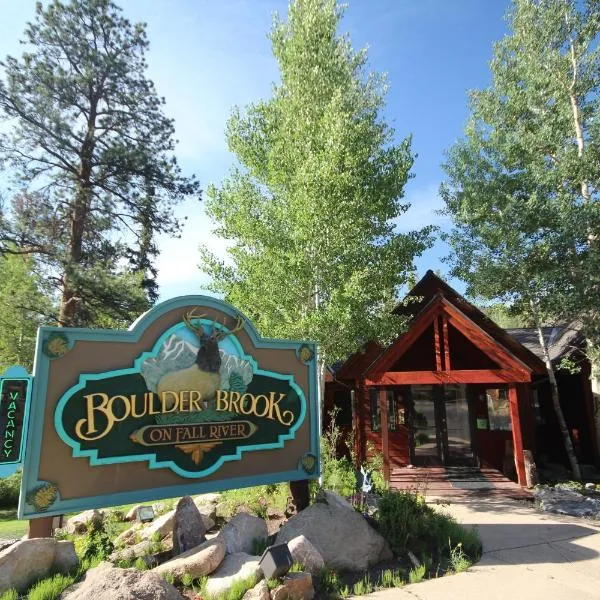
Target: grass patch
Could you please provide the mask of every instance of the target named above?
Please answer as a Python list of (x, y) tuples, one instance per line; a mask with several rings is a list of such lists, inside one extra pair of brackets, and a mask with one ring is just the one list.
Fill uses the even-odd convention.
[(230, 517), (235, 514), (239, 506), (246, 506), (257, 516), (263, 518), (267, 518), (267, 509), (271, 508), (283, 513), (287, 505), (289, 494), (289, 488), (287, 484), (275, 484), (229, 490), (222, 492), (222, 500), (225, 504), (225, 513)]
[(77, 580), (77, 574), (71, 574), (67, 575), (61, 574), (57, 574), (53, 576), (42, 580), (37, 583), (31, 588), (26, 596), (27, 600), (54, 600), (58, 598), (66, 588), (72, 585)]
[(409, 571), (409, 583), (413, 584), (421, 582), (424, 578), (426, 574), (426, 566), (423, 564), (414, 568)]
[(386, 491), (380, 501), (377, 516), (377, 521), (380, 532), (387, 540), (393, 552), (398, 556), (406, 558), (411, 550), (425, 565), (433, 565), (437, 571), (463, 570), (480, 558), (482, 550), (481, 542), (476, 529), (463, 527), (448, 515), (439, 512), (425, 502), (424, 498), (414, 493)]
[(0, 600), (18, 600), (19, 596), (18, 592), (14, 589), (11, 589), (6, 591), (0, 595)]
[(19, 539), (28, 532), (28, 521), (24, 520), (17, 520), (17, 512), (15, 508), (9, 509), (0, 510), (0, 539)]

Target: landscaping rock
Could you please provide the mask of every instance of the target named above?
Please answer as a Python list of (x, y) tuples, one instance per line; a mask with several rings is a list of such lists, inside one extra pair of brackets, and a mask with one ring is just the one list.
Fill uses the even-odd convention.
[(312, 577), (310, 573), (304, 573), (298, 572), (296, 573), (290, 573), (284, 576), (283, 583), (271, 592), (271, 600), (312, 600), (314, 596), (314, 590), (312, 582)]
[(329, 490), (325, 490), (323, 495), (325, 500), (327, 504), (336, 506), (341, 508), (345, 508), (353, 510), (351, 503), (340, 495), (334, 492)]
[(16, 539), (10, 539), (8, 540), (0, 540), (0, 552), (12, 545), (18, 541), (20, 540)]
[(541, 509), (547, 512), (582, 517), (587, 517), (600, 518), (600, 498), (595, 498), (586, 496), (574, 490), (566, 488), (536, 488), (534, 492), (535, 499)]
[(239, 580), (245, 580), (254, 577), (258, 580), (262, 578), (262, 572), (258, 565), (259, 557), (250, 555), (245, 553), (234, 553), (226, 556), (219, 568), (208, 579), (206, 585), (206, 592), (208, 596), (217, 596), (228, 593), (235, 582)]
[(315, 573), (324, 568), (325, 564), (323, 558), (319, 552), (315, 547), (303, 534), (290, 540), (287, 544), (294, 562), (300, 565), (312, 573)]
[(21, 540), (0, 552), (0, 594), (13, 587), (19, 591), (24, 591), (35, 581), (46, 576), (53, 566), (57, 541), (53, 538), (38, 538)]
[(145, 505), (141, 504), (138, 504), (134, 506), (126, 513), (125, 518), (126, 521), (135, 521), (137, 517), (137, 509)]
[(217, 537), (185, 552), (166, 562), (154, 568), (153, 571), (161, 576), (167, 573), (172, 574), (175, 580), (180, 581), (185, 574), (189, 574), (195, 579), (209, 574), (216, 570), (221, 564), (225, 556), (226, 547), (224, 542), (221, 538)]
[(285, 543), (303, 534), (320, 553), (327, 567), (334, 569), (356, 571), (365, 571), (370, 566), (386, 558), (391, 558), (390, 549), (383, 537), (371, 527), (361, 515), (354, 510), (324, 503), (315, 503), (288, 520), (281, 528), (276, 539), (276, 543)]
[(141, 523), (136, 523), (128, 529), (124, 531), (115, 538), (114, 545), (118, 547), (124, 545), (131, 545), (135, 544), (139, 542), (138, 535), (143, 527)]
[(204, 523), (200, 513), (193, 500), (190, 496), (185, 496), (179, 500), (175, 512), (173, 522), (173, 554), (178, 555), (198, 546), (206, 540)]
[(266, 581), (263, 579), (251, 589), (246, 592), (242, 598), (242, 600), (270, 600), (270, 593)]
[(220, 535), (225, 541), (228, 554), (243, 553), (249, 554), (253, 552), (255, 547), (255, 540), (265, 541), (268, 536), (268, 529), (264, 520), (258, 517), (245, 513), (239, 513), (232, 518), (222, 529)]
[(95, 510), (91, 510), (85, 511), (68, 519), (66, 526), (67, 533), (72, 534), (81, 534), (87, 532), (88, 524), (95, 519), (101, 522), (104, 520), (104, 512), (93, 509)]
[(157, 574), (151, 571), (139, 571), (135, 569), (122, 569), (116, 568), (109, 563), (102, 563), (97, 567), (89, 570), (81, 582), (66, 589), (60, 597), (60, 600), (165, 600), (184, 600), (183, 596), (178, 592), (176, 588), (165, 581)]
[(150, 540), (155, 534), (159, 535), (161, 539), (172, 533), (174, 524), (175, 510), (173, 510), (166, 513), (138, 531), (140, 540)]
[(55, 554), (53, 564), (53, 569), (62, 573), (67, 573), (77, 568), (79, 561), (72, 541), (62, 540), (61, 541), (57, 540), (55, 547)]

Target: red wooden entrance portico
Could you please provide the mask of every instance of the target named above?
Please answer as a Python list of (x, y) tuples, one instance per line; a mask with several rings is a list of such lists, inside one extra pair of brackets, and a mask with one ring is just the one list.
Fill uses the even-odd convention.
[(362, 460), (375, 450), (383, 454), (386, 479), (390, 479), (391, 469), (408, 465), (437, 467), (455, 465), (489, 467), (506, 472), (512, 467), (519, 484), (526, 485), (524, 450), (534, 451), (534, 421), (530, 389), (533, 374), (545, 373), (544, 364), (440, 279), (429, 271), (410, 293), (418, 301), (396, 308), (397, 313), (411, 311), (413, 316), (408, 331), (385, 350), (371, 344), (362, 355), (356, 355), (347, 361), (337, 374), (337, 381), (351, 380), (356, 396), (353, 418), (357, 454)]

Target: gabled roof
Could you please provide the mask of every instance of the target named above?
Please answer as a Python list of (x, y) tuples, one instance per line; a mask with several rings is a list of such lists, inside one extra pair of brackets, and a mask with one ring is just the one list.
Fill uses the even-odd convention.
[(545, 368), (543, 363), (537, 355), (498, 325), (433, 272), (429, 269), (423, 277), (408, 294), (406, 298), (412, 298), (417, 300), (408, 303), (400, 302), (394, 309), (393, 314), (412, 316), (416, 317), (433, 296), (440, 294), (455, 306), (481, 329), (489, 335), (537, 373), (545, 373)]
[[(576, 323), (572, 323), (548, 327), (543, 327), (542, 330), (546, 344), (548, 348), (551, 361), (557, 362), (582, 348), (584, 343), (584, 337), (580, 329)], [(542, 349), (539, 342), (538, 332), (536, 328), (515, 328), (505, 330), (530, 351), (536, 355), (540, 360), (544, 360)]]

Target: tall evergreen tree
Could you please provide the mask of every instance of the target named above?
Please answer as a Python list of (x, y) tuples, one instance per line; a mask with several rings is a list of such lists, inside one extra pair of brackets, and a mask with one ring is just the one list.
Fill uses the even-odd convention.
[(466, 280), (472, 295), (505, 301), (537, 326), (551, 384), (553, 401), (575, 477), (580, 472), (560, 405), (554, 370), (541, 329), (544, 323), (580, 319), (590, 340), (596, 347), (600, 339), (600, 257), (596, 233), (600, 225), (600, 205), (598, 201), (599, 161), (598, 94), (600, 80), (598, 40), (600, 9), (597, 0), (581, 3), (570, 0), (515, 0), (507, 16), (511, 33), (495, 45), (491, 67), (493, 82), (488, 89), (471, 92), (470, 103), (471, 115), (463, 139), (451, 149), (445, 167), (448, 179), (441, 191), (455, 227), (449, 238), (454, 253), (451, 259), (454, 274)]
[(215, 289), (254, 319), (263, 335), (318, 341), (320, 372), (323, 377), (325, 365), (346, 357), (368, 339), (389, 339), (399, 328), (389, 315), (399, 289), (410, 275), (413, 258), (429, 244), (429, 230), (405, 234), (396, 233), (396, 221), (408, 207), (401, 200), (413, 161), (409, 137), (396, 143), (394, 132), (382, 118), (386, 88), (383, 77), (366, 71), (366, 51), (354, 52), (348, 38), (337, 33), (343, 10), (335, 0), (297, 0), (290, 2), (287, 22), (276, 18), (270, 37), (282, 80), (274, 89), (272, 98), (234, 111), (227, 125), (227, 142), (240, 163), (221, 186), (208, 189), (207, 213), (217, 225), (217, 234), (230, 241), (229, 260), (224, 263), (203, 249), (203, 266), (212, 276)]
[[(145, 73), (148, 43), (144, 24), (131, 24), (111, 0), (72, 0), (68, 3), (53, 0), (45, 9), (38, 2), (35, 19), (25, 30), (26, 51), (20, 60), (9, 56), (2, 64), (6, 79), (0, 83), (0, 109), (15, 127), (0, 139), (0, 155), (18, 175), (19, 191), (27, 195), (29, 228), (17, 209), (4, 215), (0, 237), (0, 252), (21, 237), (26, 253), (33, 253), (46, 267), (49, 280), (57, 281), (60, 297), (58, 321), (63, 325), (94, 325), (108, 320), (128, 321), (148, 305), (142, 286), (149, 272), (146, 262), (154, 253), (150, 249), (153, 234), (177, 232), (178, 224), (173, 215), (173, 205), (185, 195), (199, 193), (197, 181), (183, 177), (174, 156), (173, 122), (163, 114), (163, 102)], [(125, 268), (128, 257), (143, 255), (143, 274), (139, 265)], [(149, 186), (153, 191), (149, 208), (147, 190)]]

